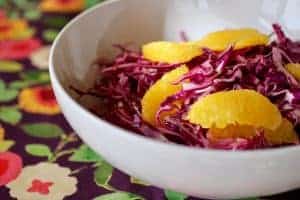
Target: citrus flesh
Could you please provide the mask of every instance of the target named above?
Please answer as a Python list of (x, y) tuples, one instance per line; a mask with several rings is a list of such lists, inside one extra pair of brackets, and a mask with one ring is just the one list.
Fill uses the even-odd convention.
[(269, 39), (268, 35), (261, 33), (255, 29), (249, 28), (243, 28), (241, 29), (230, 29), (219, 31), (213, 32), (208, 34), (198, 41), (197, 44), (201, 46), (201, 47), (205, 47), (216, 51), (222, 51), (226, 49), (230, 46), (232, 45), (235, 49), (241, 49), (253, 46), (264, 45), (268, 43)]
[(288, 120), (284, 118), (281, 124), (276, 130), (272, 131), (267, 129), (263, 130), (262, 129), (260, 130), (251, 126), (246, 125), (242, 126), (236, 125), (237, 126), (231, 125), (223, 129), (211, 128), (208, 132), (208, 138), (212, 141), (223, 139), (234, 138), (241, 138), (250, 139), (256, 136), (257, 136), (259, 131), (263, 131), (264, 136), (269, 144), (274, 145), (291, 144), (300, 142), (299, 141), (299, 139), (297, 135), (291, 122)]
[(300, 63), (290, 63), (285, 66), (289, 73), (290, 73), (298, 80), (300, 80)]
[(191, 123), (199, 125), (204, 128), (210, 128), (214, 127), (219, 128), (224, 128), (230, 125), (247, 125), (251, 126), (264, 128), (272, 130), (276, 130), (280, 126), (282, 119), (281, 114), (276, 106), (269, 101), (266, 97), (253, 90), (242, 89), (240, 90), (235, 90), (218, 92), (213, 94), (208, 95), (200, 99), (190, 107), (190, 109), (188, 112), (187, 118)]
[(159, 42), (154, 42), (146, 44), (142, 48), (143, 57), (149, 60), (157, 62), (174, 63), (180, 63), (187, 62), (196, 57), (202, 54), (202, 50), (200, 46), (196, 44), (192, 43), (178, 43), (174, 42), (158, 41)]
[(192, 42), (175, 42), (161, 41), (153, 42), (146, 44), (142, 47), (142, 51), (143, 57), (149, 60), (157, 62), (174, 63), (182, 63), (187, 62), (198, 56), (199, 56), (203, 53), (202, 48), (206, 48), (217, 51), (223, 51), (227, 49), (231, 45), (236, 49), (241, 49), (253, 46), (261, 45), (265, 45), (268, 43), (269, 39), (268, 35), (263, 34), (256, 30), (251, 28), (244, 28), (240, 29), (230, 29), (214, 32), (208, 34), (198, 41)]
[(162, 78), (157, 81), (149, 88), (145, 94), (142, 99), (141, 106), (142, 104), (142, 118), (147, 122), (153, 125), (157, 124), (156, 123), (156, 114), (162, 102), (168, 97), (178, 92), (182, 89), (182, 85), (180, 84), (172, 84), (176, 81), (189, 71), (188, 67), (185, 65), (183, 65), (163, 75)]
[(299, 141), (298, 135), (297, 135), (296, 131), (295, 131), (292, 123), (286, 119), (283, 119), (282, 123), (281, 124), (276, 130), (277, 131), (265, 130), (264, 134), (268, 142), (275, 145), (287, 144), (298, 143)]

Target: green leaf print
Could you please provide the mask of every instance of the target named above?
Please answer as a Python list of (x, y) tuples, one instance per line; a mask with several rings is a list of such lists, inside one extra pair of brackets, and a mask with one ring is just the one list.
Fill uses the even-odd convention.
[(40, 18), (41, 16), (41, 12), (38, 10), (34, 9), (30, 9), (30, 10), (25, 11), (24, 16), (26, 19), (31, 20), (36, 20)]
[(84, 144), (82, 145), (81, 145), (79, 149), (75, 151), (71, 157), (69, 159), (70, 161), (77, 162), (100, 162), (104, 161), (102, 157), (95, 152), (86, 145)]
[(184, 200), (188, 197), (186, 195), (173, 191), (169, 190), (165, 190), (165, 195), (167, 199), (168, 200)]
[(61, 136), (65, 133), (64, 132), (58, 125), (45, 122), (46, 123), (38, 123), (30, 124), (26, 124), (21, 127), (24, 132), (29, 135), (33, 137), (44, 138), (56, 138)]
[(4, 90), (6, 86), (5, 87), (5, 82), (4, 81), (0, 79), (0, 90)]
[(25, 148), (26, 152), (34, 156), (41, 157), (46, 157), (50, 160), (53, 156), (53, 154), (48, 146), (43, 144), (29, 144), (25, 146)]
[(5, 152), (9, 150), (15, 143), (15, 141), (11, 140), (4, 140), (0, 141), (0, 152)]
[(107, 188), (109, 190), (111, 189), (111, 185), (110, 187), (109, 182), (112, 176), (113, 171), (113, 167), (108, 163), (104, 161), (103, 161), (99, 167), (95, 170), (94, 175), (94, 180), (97, 185), (101, 187)]
[(43, 32), (43, 37), (46, 41), (51, 42), (53, 42), (58, 34), (59, 32), (58, 30), (50, 29), (46, 30)]
[(85, 7), (88, 8), (89, 8), (99, 3), (103, 2), (103, 0), (86, 0), (85, 3)]
[(6, 89), (4, 90), (0, 90), (0, 102), (8, 102), (13, 100), (17, 97), (18, 93), (18, 90), (10, 89)]
[(12, 107), (0, 107), (0, 120), (4, 122), (9, 123), (9, 124), (14, 125), (16, 124), (21, 120), (22, 116), (21, 112), (16, 108)]
[(94, 200), (143, 200), (145, 199), (137, 195), (131, 193), (123, 192), (114, 192), (116, 193), (112, 193), (104, 195), (98, 197), (93, 199)]
[(18, 90), (12, 89), (7, 89), (5, 84), (3, 80), (0, 80), (0, 102), (8, 102), (16, 98), (18, 94)]
[(21, 78), (25, 81), (28, 81), (32, 83), (33, 84), (41, 84), (50, 83), (50, 79), (49, 72), (47, 71), (38, 71), (34, 70), (32, 71), (28, 71), (21, 74)]
[(17, 80), (18, 81), (14, 81), (9, 84), (9, 88), (14, 89), (18, 89), (16, 90), (28, 87), (32, 85), (31, 81), (27, 81)]
[(68, 22), (68, 19), (66, 17), (60, 16), (54, 16), (50, 18), (45, 18), (44, 21), (45, 24), (49, 27), (57, 28), (60, 29), (64, 27)]
[(14, 61), (9, 61), (3, 60), (1, 61), (0, 62), (0, 72), (11, 73), (13, 73), (18, 72), (22, 70), (22, 64), (19, 63)]

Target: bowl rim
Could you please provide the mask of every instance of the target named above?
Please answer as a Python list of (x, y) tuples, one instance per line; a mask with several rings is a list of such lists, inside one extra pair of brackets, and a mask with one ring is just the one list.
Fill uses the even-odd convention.
[(198, 154), (204, 154), (212, 156), (217, 156), (222, 154), (223, 156), (244, 158), (249, 157), (266, 157), (278, 155), (282, 155), (288, 153), (300, 153), (300, 145), (296, 145), (284, 147), (272, 148), (266, 149), (244, 150), (239, 150), (233, 151), (227, 150), (198, 148), (174, 143), (167, 143), (144, 136), (140, 135), (108, 122), (102, 119), (91, 112), (81, 105), (69, 95), (69, 93), (65, 90), (57, 76), (55, 67), (54, 66), (54, 53), (62, 37), (76, 22), (99, 9), (108, 5), (120, 2), (123, 0), (112, 0), (100, 3), (100, 4), (86, 10), (75, 17), (63, 28), (57, 36), (52, 45), (49, 56), (49, 71), (52, 84), (56, 85), (58, 89), (62, 92), (64, 98), (66, 98), (74, 107), (82, 112), (86, 116), (93, 120), (106, 125), (110, 127), (119, 131), (123, 132), (123, 134), (120, 134), (120, 138), (125, 137), (138, 142), (151, 144), (166, 148), (170, 148), (191, 153)]

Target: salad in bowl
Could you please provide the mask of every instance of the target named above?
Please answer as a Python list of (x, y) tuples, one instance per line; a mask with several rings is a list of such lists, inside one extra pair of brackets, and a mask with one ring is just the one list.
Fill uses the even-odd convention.
[(268, 35), (251, 28), (229, 29), (212, 32), (197, 41), (188, 41), (185, 35), (182, 42), (156, 41), (143, 45), (140, 51), (133, 51), (126, 47), (119, 45), (114, 45), (120, 50), (120, 54), (111, 62), (107, 63), (100, 59), (96, 62), (99, 67), (99, 77), (92, 88), (86, 92), (78, 92), (82, 94), (93, 95), (101, 98), (102, 106), (101, 112), (94, 110), (100, 117), (110, 122), (143, 135), (167, 142), (173, 142), (194, 147), (233, 150), (242, 150), (270, 148), (299, 144), (300, 102), (300, 42), (293, 41), (286, 36), (278, 24), (273, 24), (274, 32)]
[[(78, 16), (61, 31), (53, 45), (50, 56), (50, 74), (55, 95), (66, 118), (74, 130), (82, 139), (88, 145), (115, 167), (133, 176), (159, 187), (173, 190), (195, 196), (210, 199), (234, 199), (275, 194), (298, 188), (300, 184), (299, 116), (300, 94), (299, 78), (300, 44), (294, 38), (298, 35), (297, 17), (298, 11), (293, 11), (297, 6), (290, 0), (286, 10), (275, 10), (263, 1), (245, 1), (228, 0), (226, 4), (219, 1), (193, 0), (153, 0), (149, 1), (131, 0), (112, 0), (104, 3)], [(272, 23), (277, 21), (282, 27), (276, 24), (272, 28)], [(227, 11), (233, 7), (239, 7), (231, 12)], [(186, 34), (178, 34), (183, 29)], [(271, 14), (275, 15), (271, 18), (267, 18)]]

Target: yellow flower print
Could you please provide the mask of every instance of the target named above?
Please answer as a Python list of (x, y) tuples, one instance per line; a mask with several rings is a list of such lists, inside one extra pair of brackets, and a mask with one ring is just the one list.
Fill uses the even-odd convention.
[(40, 114), (53, 115), (58, 114), (60, 113), (60, 109), (55, 98), (52, 88), (49, 86), (37, 86), (39, 87), (27, 88), (22, 90), (19, 95), (19, 102), (18, 104), (20, 108), (27, 112), (32, 113)]
[[(0, 156), (1, 154), (1, 153), (6, 152), (16, 143), (12, 140), (5, 140), (5, 131), (4, 127), (1, 126), (1, 123), (0, 126)], [(1, 161), (0, 163), (0, 187), (1, 185)]]
[(24, 20), (18, 19), (14, 19), (0, 18), (0, 41), (7, 40), (18, 40), (30, 38), (33, 34), (33, 30), (31, 29), (29, 29), (27, 22)]
[(4, 140), (5, 131), (3, 127), (0, 125), (0, 141)]
[(43, 0), (40, 4), (40, 9), (45, 12), (50, 12), (67, 13), (78, 12), (84, 9), (84, 0)]

